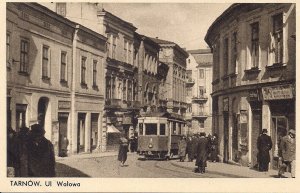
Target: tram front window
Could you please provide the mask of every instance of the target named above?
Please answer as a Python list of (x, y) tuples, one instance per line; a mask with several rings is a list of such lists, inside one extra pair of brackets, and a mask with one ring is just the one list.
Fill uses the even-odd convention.
[(145, 135), (157, 135), (157, 124), (147, 123), (149, 124), (145, 124)]
[(160, 135), (166, 135), (166, 129), (165, 126), (166, 128), (165, 124), (160, 124)]

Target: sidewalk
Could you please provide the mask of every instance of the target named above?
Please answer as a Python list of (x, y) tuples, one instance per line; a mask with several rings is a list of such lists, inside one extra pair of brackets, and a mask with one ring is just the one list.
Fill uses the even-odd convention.
[[(118, 151), (110, 151), (106, 152), (102, 152), (86, 153), (82, 153), (69, 155), (68, 157), (59, 157), (57, 156), (55, 157), (56, 161), (59, 161), (71, 159), (85, 159), (94, 158), (103, 157), (116, 156), (118, 155)], [(128, 154), (130, 154), (129, 152)]]
[[(207, 164), (206, 172), (212, 174), (219, 175), (223, 175), (224, 177), (245, 178), (276, 178), (279, 171), (275, 170), (270, 170), (267, 172), (260, 172), (256, 170), (252, 169), (248, 167), (229, 164), (218, 162), (213, 163), (208, 161)], [(174, 166), (188, 169), (192, 171), (196, 168), (195, 163), (195, 161), (191, 162), (187, 162), (187, 161), (183, 162), (179, 162), (179, 160), (171, 160), (171, 164)], [(285, 173), (285, 176), (289, 176), (290, 173)]]

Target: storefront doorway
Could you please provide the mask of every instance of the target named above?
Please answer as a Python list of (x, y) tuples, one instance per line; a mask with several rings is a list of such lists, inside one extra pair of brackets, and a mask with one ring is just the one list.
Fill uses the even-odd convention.
[(272, 155), (273, 159), (271, 159), (271, 165), (273, 169), (278, 169), (279, 164), (278, 161), (279, 153), (280, 149), (280, 142), (282, 138), (283, 137), (287, 134), (288, 126), (288, 121), (287, 117), (283, 116), (272, 116), (272, 125), (271, 136), (273, 143), (272, 151)]
[(227, 163), (229, 159), (229, 116), (228, 112), (224, 112), (223, 114), (224, 120), (224, 155), (223, 162)]
[(77, 135), (78, 133), (77, 138), (77, 149), (78, 153), (86, 151), (85, 150), (85, 125), (86, 113), (78, 113), (78, 126), (77, 131), (78, 129)]
[(58, 114), (59, 128), (59, 139), (58, 143), (59, 145), (58, 152), (59, 156), (67, 156), (68, 138), (67, 139), (68, 122), (68, 113), (60, 113)]
[(98, 122), (99, 114), (97, 113), (92, 113), (91, 116), (91, 151), (95, 150), (97, 148), (98, 144)]

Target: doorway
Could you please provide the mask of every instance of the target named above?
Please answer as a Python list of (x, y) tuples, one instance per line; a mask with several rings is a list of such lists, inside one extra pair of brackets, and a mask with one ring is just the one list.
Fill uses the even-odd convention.
[(287, 117), (283, 116), (272, 116), (272, 125), (271, 136), (273, 144), (272, 150), (272, 154), (271, 165), (273, 169), (278, 169), (279, 165), (278, 161), (279, 153), (279, 148), (282, 137), (284, 137), (287, 133), (288, 125), (288, 121)]
[(61, 157), (67, 156), (67, 152), (68, 144), (69, 144), (67, 136), (68, 126), (68, 117), (69, 113), (58, 113), (59, 129), (59, 139), (58, 143), (59, 145), (58, 152), (59, 156), (63, 156)]
[(78, 126), (77, 131), (78, 129), (77, 135), (78, 133), (77, 138), (77, 151), (78, 153), (86, 151), (85, 150), (85, 125), (86, 113), (78, 113)]
[(224, 156), (223, 161), (224, 163), (228, 163), (229, 157), (229, 114), (228, 112), (224, 112), (223, 114), (224, 122)]

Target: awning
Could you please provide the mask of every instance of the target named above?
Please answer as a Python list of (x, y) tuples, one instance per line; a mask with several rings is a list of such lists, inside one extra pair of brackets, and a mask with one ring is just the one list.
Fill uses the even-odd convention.
[(107, 133), (120, 133), (120, 131), (113, 125), (107, 125)]

